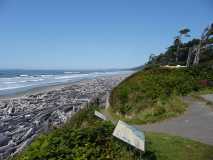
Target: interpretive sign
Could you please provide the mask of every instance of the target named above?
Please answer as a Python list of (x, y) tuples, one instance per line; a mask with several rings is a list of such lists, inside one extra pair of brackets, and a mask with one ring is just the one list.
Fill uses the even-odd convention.
[(101, 113), (95, 110), (95, 116), (96, 116), (103, 120), (106, 120), (106, 117)]
[(125, 122), (119, 120), (119, 121), (116, 127), (113, 132), (113, 136), (114, 136), (123, 141), (129, 144), (142, 151), (145, 151), (145, 138), (144, 133), (140, 131), (134, 127), (125, 123)]

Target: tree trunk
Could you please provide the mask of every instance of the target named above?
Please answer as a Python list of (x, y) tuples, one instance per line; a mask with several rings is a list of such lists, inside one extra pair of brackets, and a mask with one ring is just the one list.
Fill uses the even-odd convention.
[(198, 46), (196, 51), (194, 60), (193, 65), (198, 65), (200, 60), (200, 57), (201, 45), (202, 42), (200, 42), (200, 44)]
[(179, 58), (178, 60), (179, 56), (180, 45), (177, 46), (176, 57), (176, 62), (178, 62)]
[(190, 47), (189, 49), (188, 56), (186, 64), (187, 67), (190, 67), (191, 63), (191, 58), (193, 50), (194, 49)]

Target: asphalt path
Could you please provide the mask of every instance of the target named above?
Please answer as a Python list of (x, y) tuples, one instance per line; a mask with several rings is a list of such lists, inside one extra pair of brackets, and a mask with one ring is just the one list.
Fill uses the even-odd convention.
[[(188, 104), (188, 107), (186, 111), (181, 115), (177, 117), (173, 118), (160, 122), (152, 124), (140, 125), (135, 125), (135, 128), (136, 127), (143, 131), (148, 131), (160, 133), (164, 133), (172, 135), (175, 135), (187, 138), (201, 142), (207, 144), (213, 145), (213, 106), (207, 105), (209, 104), (205, 101), (198, 99), (194, 99), (190, 97), (187, 97), (183, 98), (184, 102)], [(208, 95), (204, 96), (208, 101), (212, 101), (213, 103), (213, 95)]]

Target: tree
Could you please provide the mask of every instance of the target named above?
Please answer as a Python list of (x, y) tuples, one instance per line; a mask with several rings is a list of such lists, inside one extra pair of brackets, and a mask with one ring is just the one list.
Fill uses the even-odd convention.
[(177, 36), (175, 37), (174, 46), (176, 46), (177, 50), (176, 48), (176, 63), (178, 60), (179, 53), (181, 42), (180, 36)]
[(149, 57), (149, 63), (154, 63), (156, 58), (156, 55), (155, 54), (151, 54)]
[(184, 28), (179, 31), (179, 35), (175, 37), (174, 45), (177, 47), (176, 56), (176, 61), (177, 63), (178, 59), (180, 52), (179, 54), (180, 50), (180, 47), (182, 43), (181, 41), (183, 37), (187, 37), (191, 36), (188, 34), (190, 31), (190, 29), (186, 28)]
[(179, 31), (180, 35), (189, 36), (188, 34), (190, 31), (191, 30), (187, 28), (183, 28), (185, 29), (182, 29)]
[(209, 42), (211, 37), (213, 34), (213, 24), (210, 24), (212, 25), (206, 27), (203, 32), (201, 36), (201, 38), (200, 42), (196, 48), (197, 48), (195, 55), (195, 56), (194, 60), (193, 65), (198, 65), (200, 60), (200, 57), (201, 49), (206, 49), (207, 46)]
[(207, 39), (209, 39), (212, 35), (213, 37), (213, 22), (208, 29), (207, 35)]

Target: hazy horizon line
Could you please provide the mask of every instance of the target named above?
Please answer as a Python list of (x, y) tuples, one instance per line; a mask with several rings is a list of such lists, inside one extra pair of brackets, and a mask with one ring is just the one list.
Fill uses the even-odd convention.
[(98, 68), (100, 69), (96, 68), (88, 68), (90, 69), (86, 68), (85, 69), (83, 68), (72, 68), (74, 69), (68, 68), (0, 68), (0, 70), (60, 70), (58, 71), (63, 70), (76, 71), (76, 70), (80, 71), (83, 70), (81, 71), (89, 70), (87, 71), (100, 70), (126, 70), (138, 67), (137, 65), (136, 67), (132, 67), (116, 68)]

